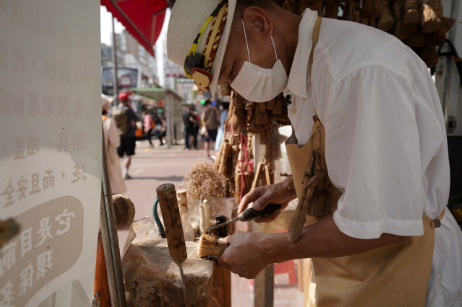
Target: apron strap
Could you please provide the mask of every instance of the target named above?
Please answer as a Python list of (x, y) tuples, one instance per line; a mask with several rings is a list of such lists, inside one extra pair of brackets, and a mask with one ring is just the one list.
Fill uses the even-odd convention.
[(443, 209), (442, 213), (435, 219), (430, 222), (430, 227), (433, 228), (439, 228), (441, 225), (441, 221), (443, 218), (445, 214), (445, 209)]
[[(312, 65), (313, 63), (313, 56), (315, 47), (318, 41), (318, 40), (322, 18), (319, 16), (318, 16), (315, 22), (314, 29), (313, 27), (312, 42), (312, 47), (309, 59), (309, 72), (311, 78)], [(317, 114), (316, 109), (313, 101), (313, 105), (315, 110), (316, 117), (317, 119)]]

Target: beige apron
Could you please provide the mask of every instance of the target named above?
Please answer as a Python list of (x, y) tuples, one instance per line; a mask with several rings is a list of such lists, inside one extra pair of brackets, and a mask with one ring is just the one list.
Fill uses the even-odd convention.
[[(313, 271), (310, 293), (309, 306), (372, 306), (376, 307), (403, 306), (425, 306), (434, 248), (434, 229), (430, 226), (433, 220), (423, 215), (424, 235), (415, 237), (404, 243), (383, 247), (367, 252), (345, 257), (333, 258), (312, 258)], [(296, 137), (291, 137), (286, 144), (287, 151), (297, 195), (301, 192), (303, 175), (312, 150), (319, 150), (321, 155), (325, 157), (325, 131), (321, 122), (316, 119), (312, 129), (312, 136), (305, 146), (300, 148), (296, 144), (290, 144)], [(329, 192), (332, 212), (336, 210), (338, 198), (342, 195), (339, 190), (330, 184)], [(313, 34), (313, 43), (312, 54), (316, 43), (320, 24), (319, 18)], [(308, 217), (306, 226), (315, 223), (314, 218)], [(439, 219), (445, 215), (443, 211)], [(315, 290), (315, 296), (311, 295)], [(310, 68), (312, 59), (310, 57)]]

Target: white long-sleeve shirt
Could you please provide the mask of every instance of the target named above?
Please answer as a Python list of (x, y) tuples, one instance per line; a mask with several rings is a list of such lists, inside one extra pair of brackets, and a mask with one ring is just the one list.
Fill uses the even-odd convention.
[[(360, 24), (324, 18), (315, 50), (311, 77), (309, 73), (309, 58), (312, 46), (312, 33), (317, 13), (307, 9), (299, 26), (299, 39), (287, 86), (284, 95), (291, 95), (292, 104), (288, 108), (290, 118), (300, 145), (306, 144), (311, 134), (312, 118), (316, 111), (326, 130), (326, 159), (330, 180), (343, 194), (334, 213), (334, 221), (340, 230), (351, 237), (366, 239), (377, 238), (384, 233), (406, 236), (418, 236), (423, 234), (422, 213), (434, 219), (440, 214), (447, 204), (449, 193), (449, 166), (445, 123), (439, 98), (433, 81), (424, 62), (409, 48), (396, 38), (382, 31)], [(427, 306), (462, 306), (462, 234), (450, 211), (446, 210), (441, 227), (435, 230), (435, 247), (427, 301)]]

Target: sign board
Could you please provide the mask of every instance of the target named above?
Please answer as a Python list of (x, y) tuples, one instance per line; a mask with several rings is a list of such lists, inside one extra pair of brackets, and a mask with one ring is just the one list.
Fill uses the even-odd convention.
[[(12, 217), (20, 224), (21, 229), (18, 235), (4, 245), (0, 253), (0, 306), (38, 306), (54, 292), (80, 278), (94, 274), (101, 193), (101, 101), (99, 11), (99, 2), (88, 0), (75, 1), (71, 0), (0, 0), (0, 141), (0, 219)], [(82, 285), (85, 294), (91, 293), (93, 286), (92, 282)]]
[(129, 88), (133, 86), (133, 80), (131, 76), (128, 74), (124, 74), (126, 75), (121, 76), (119, 80), (120, 86), (127, 88)]

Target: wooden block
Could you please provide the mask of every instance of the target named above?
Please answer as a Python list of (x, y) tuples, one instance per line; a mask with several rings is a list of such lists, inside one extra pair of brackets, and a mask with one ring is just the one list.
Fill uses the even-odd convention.
[(211, 307), (231, 307), (232, 302), (231, 297), (231, 272), (224, 267), (220, 267), (214, 264), (213, 283), (212, 300)]

